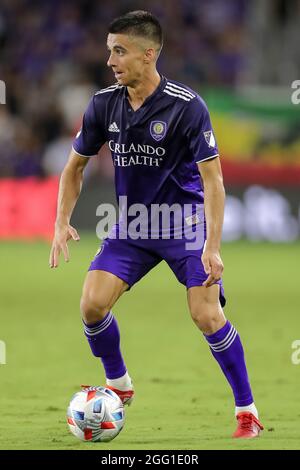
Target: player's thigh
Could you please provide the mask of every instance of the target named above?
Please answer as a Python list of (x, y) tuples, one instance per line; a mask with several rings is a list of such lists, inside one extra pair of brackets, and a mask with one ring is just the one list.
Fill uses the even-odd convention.
[(203, 245), (195, 249), (189, 249), (185, 238), (166, 241), (162, 254), (163, 259), (167, 262), (180, 283), (182, 283), (189, 290), (194, 287), (199, 287), (197, 297), (197, 305), (205, 303), (211, 303), (212, 297), (219, 293), (219, 301), (222, 307), (225, 306), (226, 301), (224, 291), (222, 279), (215, 282), (213, 292), (207, 288), (202, 287), (208, 276), (208, 275), (205, 271), (202, 261)]
[(217, 283), (209, 287), (201, 286), (194, 286), (187, 289), (187, 295), (188, 305), (191, 312), (202, 306), (212, 308), (214, 308), (219, 305), (219, 291), (220, 287)]
[(161, 258), (153, 251), (149, 245), (149, 240), (133, 240), (129, 238), (125, 239), (115, 238), (116, 239), (108, 238), (104, 240), (100, 249), (95, 256), (89, 268), (89, 271), (97, 270), (106, 271), (113, 274), (124, 281), (130, 288), (136, 283), (154, 267), (161, 261)]
[(81, 310), (83, 311), (96, 309), (100, 311), (103, 310), (103, 313), (110, 310), (122, 294), (128, 289), (128, 285), (126, 282), (115, 275), (109, 272), (101, 270), (92, 270), (87, 273), (83, 287), (81, 302)]

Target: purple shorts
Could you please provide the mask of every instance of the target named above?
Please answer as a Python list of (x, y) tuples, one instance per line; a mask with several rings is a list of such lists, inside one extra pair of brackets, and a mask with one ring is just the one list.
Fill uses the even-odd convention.
[[(96, 270), (100, 270), (107, 271), (115, 275), (127, 283), (130, 288), (159, 263), (163, 260), (165, 260), (179, 281), (188, 288), (195, 286), (201, 286), (208, 276), (205, 272), (201, 259), (203, 248), (196, 250), (186, 250), (186, 239), (149, 239), (145, 240), (141, 239), (135, 240), (129, 239), (117, 239), (105, 238), (98, 252), (89, 267), (89, 271)], [(222, 280), (216, 282), (220, 287), (220, 302), (223, 307), (226, 302)]]

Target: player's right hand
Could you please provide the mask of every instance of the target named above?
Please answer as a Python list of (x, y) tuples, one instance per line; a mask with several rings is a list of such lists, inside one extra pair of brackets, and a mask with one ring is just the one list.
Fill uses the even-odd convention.
[(65, 262), (69, 262), (69, 252), (67, 244), (67, 241), (71, 239), (78, 241), (80, 240), (79, 234), (77, 232), (75, 228), (68, 224), (61, 226), (56, 226), (55, 233), (50, 253), (49, 264), (50, 268), (54, 268), (58, 267), (59, 263), (59, 257), (61, 252), (63, 252)]

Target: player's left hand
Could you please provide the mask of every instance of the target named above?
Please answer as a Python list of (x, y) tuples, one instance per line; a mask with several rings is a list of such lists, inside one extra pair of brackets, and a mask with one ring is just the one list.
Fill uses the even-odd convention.
[(203, 286), (208, 287), (212, 286), (216, 281), (220, 280), (224, 269), (224, 265), (220, 256), (219, 251), (214, 251), (206, 248), (203, 253), (201, 258), (205, 271), (208, 276), (207, 280), (203, 284)]

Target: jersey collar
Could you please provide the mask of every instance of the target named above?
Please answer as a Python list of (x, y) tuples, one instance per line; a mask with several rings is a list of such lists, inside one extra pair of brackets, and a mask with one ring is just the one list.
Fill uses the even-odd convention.
[[(142, 105), (137, 111), (144, 107), (154, 100), (162, 91), (165, 87), (167, 83), (167, 78), (160, 74), (161, 79), (159, 84), (152, 94), (147, 97)], [(128, 105), (130, 106), (128, 98), (129, 96), (128, 91), (126, 86), (125, 89), (125, 97), (128, 101)]]

